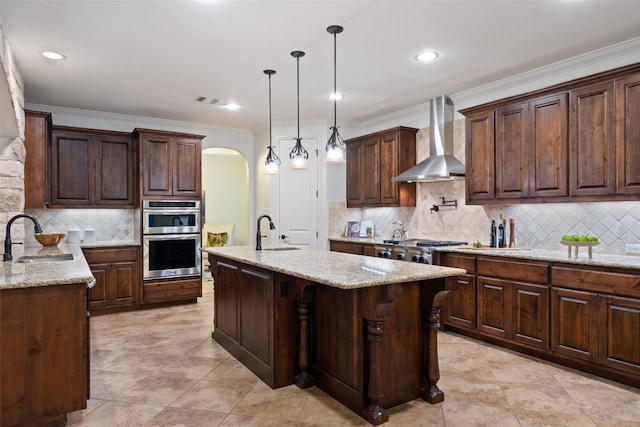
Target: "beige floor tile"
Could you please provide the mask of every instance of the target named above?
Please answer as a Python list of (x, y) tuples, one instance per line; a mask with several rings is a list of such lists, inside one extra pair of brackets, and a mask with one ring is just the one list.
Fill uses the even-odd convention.
[(229, 357), (209, 373), (204, 379), (210, 381), (221, 384), (231, 383), (247, 387), (249, 391), (260, 380), (256, 375), (238, 361), (232, 357)]
[(369, 426), (370, 424), (362, 418), (335, 400), (325, 395), (321, 396), (317, 395), (310, 395), (298, 416), (298, 420), (304, 422), (320, 426)]
[(520, 427), (520, 423), (514, 413), (510, 408), (506, 408), (480, 405), (471, 405), (463, 403), (449, 403), (445, 400), (442, 404), (446, 427)]
[(479, 381), (474, 377), (466, 377), (461, 375), (451, 376), (443, 375), (438, 383), (439, 388), (445, 393), (445, 401), (453, 403), (465, 403), (475, 405), (490, 405), (498, 407), (509, 407), (509, 403), (505, 396), (503, 389), (499, 386), (495, 380), (487, 380)]
[(164, 408), (160, 406), (145, 405), (133, 403), (117, 402), (108, 402), (90, 413), (73, 427), (140, 427), (144, 426)]
[(230, 414), (220, 425), (222, 427), (314, 427), (318, 424), (313, 424), (303, 423), (299, 421), (292, 421), (273, 419), (262, 417)]
[(580, 405), (582, 409), (587, 415), (601, 419), (607, 419), (611, 422), (634, 422), (640, 426), (640, 391), (632, 391), (625, 387), (614, 387), (610, 383), (594, 381), (590, 384), (571, 386), (564, 386), (570, 397)]
[(442, 409), (443, 404), (437, 404), (433, 405), (420, 399), (415, 400), (398, 406), (389, 410), (389, 421), (382, 426), (387, 427), (444, 427), (446, 426)]
[(174, 401), (170, 406), (184, 408), (209, 410), (210, 411), (230, 413), (249, 391), (251, 387), (230, 383), (221, 384), (216, 382), (204, 380), (200, 381)]
[(198, 380), (172, 376), (169, 376), (163, 372), (156, 372), (144, 378), (114, 397), (112, 400), (119, 401), (140, 403), (159, 406), (167, 406), (175, 400), (181, 395), (197, 383)]
[(112, 400), (114, 397), (144, 378), (149, 374), (148, 372), (136, 373), (130, 372), (126, 373), (103, 371), (96, 371), (92, 370), (90, 373), (90, 394), (91, 398), (103, 400)]
[(273, 390), (260, 381), (238, 404), (231, 413), (235, 414), (264, 417), (285, 420), (297, 420), (309, 396), (309, 395), (294, 385)]
[(522, 410), (518, 410), (517, 415), (522, 427), (598, 427), (587, 415), (581, 414), (576, 414), (570, 415), (565, 413), (549, 412), (530, 412)]
[(545, 412), (569, 415), (584, 415), (580, 407), (570, 396), (560, 384), (554, 382), (549, 384), (531, 383), (499, 383), (511, 407), (515, 408), (519, 411)]
[(168, 407), (165, 408), (145, 425), (145, 427), (212, 427), (219, 426), (228, 414), (211, 411)]

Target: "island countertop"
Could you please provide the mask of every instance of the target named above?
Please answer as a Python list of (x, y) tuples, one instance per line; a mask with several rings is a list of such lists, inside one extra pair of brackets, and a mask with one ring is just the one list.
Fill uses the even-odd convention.
[(210, 247), (202, 248), (203, 252), (222, 256), (237, 261), (334, 287), (344, 289), (352, 289), (449, 277), (461, 275), (467, 272), (463, 269), (405, 262), (315, 249), (286, 246), (278, 246), (264, 247), (262, 251), (256, 251), (254, 247), (246, 246), (228, 246), (226, 247)]
[[(70, 244), (60, 244), (56, 247), (28, 246), (17, 245), (13, 246), (13, 261), (0, 261), (0, 290), (20, 288), (61, 285), (79, 283), (88, 283), (95, 280), (82, 252), (80, 245)], [(41, 262), (21, 263), (17, 262), (21, 256), (38, 257), (56, 256), (70, 253), (74, 259), (61, 261)]]

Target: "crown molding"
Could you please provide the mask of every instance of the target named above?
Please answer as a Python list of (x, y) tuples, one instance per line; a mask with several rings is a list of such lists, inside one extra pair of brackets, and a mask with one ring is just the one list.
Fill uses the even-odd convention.
[(451, 95), (457, 110), (540, 89), (589, 75), (640, 62), (640, 37), (638, 37), (561, 61), (541, 67), (504, 79)]

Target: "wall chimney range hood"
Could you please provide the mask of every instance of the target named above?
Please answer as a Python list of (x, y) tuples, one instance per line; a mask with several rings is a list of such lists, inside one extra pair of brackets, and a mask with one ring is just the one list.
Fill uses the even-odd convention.
[(464, 164), (453, 156), (453, 128), (454, 108), (452, 100), (446, 94), (430, 100), (430, 152), (429, 157), (408, 170), (393, 178), (395, 182), (436, 182), (446, 180), (464, 179), (465, 169)]

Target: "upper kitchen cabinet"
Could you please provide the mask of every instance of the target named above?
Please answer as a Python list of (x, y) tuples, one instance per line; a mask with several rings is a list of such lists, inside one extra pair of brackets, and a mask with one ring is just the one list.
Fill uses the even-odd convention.
[(50, 143), (50, 207), (62, 208), (81, 207), (105, 207), (133, 208), (135, 201), (134, 170), (135, 164), (134, 159), (135, 153), (133, 141), (130, 133), (53, 126), (51, 134)]
[(637, 196), (640, 192), (640, 148), (640, 71), (616, 81), (616, 127), (617, 171), (617, 192), (620, 194)]
[(134, 134), (139, 142), (141, 151), (142, 191), (142, 196), (148, 198), (161, 197), (178, 197), (201, 198), (201, 144), (204, 136), (142, 129), (135, 129)]
[(25, 191), (25, 209), (42, 209), (48, 204), (47, 185), (48, 164), (47, 157), (47, 149), (49, 138), (49, 134), (51, 123), (51, 114), (47, 112), (25, 110), (25, 145), (26, 153), (24, 169), (25, 169), (25, 177), (24, 181)]
[(395, 182), (391, 179), (416, 164), (416, 137), (417, 129), (404, 127), (398, 127), (362, 136), (345, 141), (347, 148), (347, 207), (371, 207), (416, 206), (416, 188), (415, 183), (401, 182)]
[(560, 202), (583, 202), (609, 200), (629, 200), (640, 194), (640, 167), (635, 160), (640, 156), (640, 124), (634, 119), (640, 115), (640, 64), (635, 64), (532, 92), (460, 111), (466, 116), (466, 176), (467, 204), (482, 204)]

